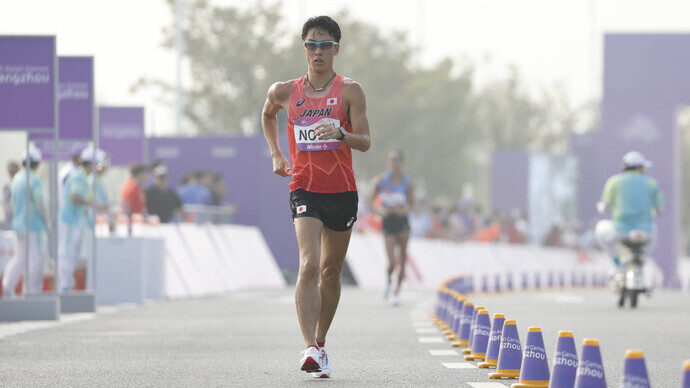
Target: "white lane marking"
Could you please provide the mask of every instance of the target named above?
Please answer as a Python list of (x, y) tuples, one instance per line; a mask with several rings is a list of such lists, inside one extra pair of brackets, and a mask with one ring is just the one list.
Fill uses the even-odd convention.
[(413, 322), (413, 327), (420, 328), (425, 328), (434, 327), (434, 324), (431, 322), (425, 322), (421, 321), (423, 322)]
[(430, 354), (433, 356), (456, 356), (458, 355), (457, 351), (453, 350), (443, 349), (438, 349), (436, 350), (429, 350)]
[(418, 339), (420, 343), (441, 343), (445, 340), (443, 338), (439, 337), (419, 337)]
[(416, 333), (421, 334), (435, 334), (439, 333), (439, 330), (435, 328), (417, 328), (416, 331)]
[(506, 388), (507, 386), (503, 384), (495, 382), (471, 382), (473, 383), (468, 383), (471, 387), (476, 388)]
[(93, 320), (97, 315), (93, 313), (84, 313), (80, 314), (75, 314), (63, 315), (59, 321), (28, 321), (0, 324), (0, 339), (9, 337), (14, 335), (26, 333), (38, 330), (52, 328), (78, 322)]
[(449, 369), (473, 369), (477, 368), (476, 366), (470, 363), (442, 363), (442, 365)]
[(584, 297), (577, 295), (572, 294), (554, 293), (547, 293), (539, 296), (541, 299), (553, 301), (559, 303), (576, 304), (580, 304), (584, 303)]

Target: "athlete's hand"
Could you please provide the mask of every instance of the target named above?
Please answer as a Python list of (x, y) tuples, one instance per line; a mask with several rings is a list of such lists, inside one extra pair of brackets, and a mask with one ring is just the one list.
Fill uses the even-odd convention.
[(289, 163), (285, 157), (281, 154), (282, 155), (277, 155), (272, 157), (273, 171), (276, 174), (282, 177), (293, 176)]
[(314, 128), (314, 132), (315, 136), (320, 140), (325, 140), (336, 139), (340, 137), (341, 133), (339, 129), (328, 124), (320, 124)]

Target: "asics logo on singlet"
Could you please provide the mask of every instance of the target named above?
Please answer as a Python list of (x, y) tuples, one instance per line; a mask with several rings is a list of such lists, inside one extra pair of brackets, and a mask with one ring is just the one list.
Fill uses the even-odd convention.
[(300, 107), (304, 104), (306, 100), (305, 98), (302, 98), (298, 100), (296, 104), (296, 107)]
[(299, 117), (303, 118), (312, 117), (329, 117), (332, 112), (333, 108), (329, 108), (325, 109), (308, 109), (302, 112), (302, 113)]

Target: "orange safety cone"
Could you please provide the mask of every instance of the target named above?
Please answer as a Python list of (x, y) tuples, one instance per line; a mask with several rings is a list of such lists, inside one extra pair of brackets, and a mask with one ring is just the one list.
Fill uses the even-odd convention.
[(492, 368), (496, 368), (498, 359), (499, 349), (500, 349), (501, 335), (505, 319), (503, 314), (495, 313), (493, 319), (489, 340), (487, 347), (487, 351), (485, 359), (485, 362), (478, 364), (478, 367), (483, 369)]
[(625, 355), (625, 359), (623, 373), (621, 381), (621, 388), (650, 388), (650, 385), (644, 358), (642, 350), (628, 350)]
[(578, 363), (576, 348), (572, 332), (568, 331), (560, 331), (558, 338), (556, 350), (553, 361), (553, 366), (549, 388), (573, 388), (575, 381)]
[(501, 339), (496, 372), (488, 374), (490, 379), (501, 379), (505, 378), (512, 379), (516, 379), (519, 377), (522, 360), (522, 348), (515, 320), (506, 320), (503, 327)]
[(549, 367), (544, 345), (542, 333), (540, 327), (529, 327), (525, 346), (523, 350), (523, 355), (520, 375), (518, 383), (513, 384), (511, 388), (547, 388), (549, 383), (550, 377)]
[(599, 341), (596, 339), (584, 339), (582, 350), (578, 364), (575, 384), (575, 388), (606, 388), (605, 374), (599, 347)]
[(682, 388), (690, 388), (690, 360), (685, 360), (683, 364), (684, 373), (683, 371), (683, 373)]
[(466, 301), (463, 306), (463, 308), (460, 320), (460, 325), (458, 335), (458, 339), (454, 342), (452, 344), (453, 347), (467, 346), (469, 341), (468, 339), (472, 314), (474, 306), (472, 302)]
[(477, 317), (479, 311), (484, 309), (484, 306), (475, 306), (472, 314), (470, 327), (468, 335), (468, 344), (466, 348), (462, 350), (463, 355), (464, 354), (471, 354), (472, 344), (473, 339), (474, 335), (473, 335)]
[(491, 330), (489, 314), (487, 310), (483, 309), (478, 311), (473, 333), (471, 349), (472, 348), (471, 354), (465, 357), (465, 361), (476, 361), (474, 360), (484, 361), (485, 357), (486, 357), (487, 347)]

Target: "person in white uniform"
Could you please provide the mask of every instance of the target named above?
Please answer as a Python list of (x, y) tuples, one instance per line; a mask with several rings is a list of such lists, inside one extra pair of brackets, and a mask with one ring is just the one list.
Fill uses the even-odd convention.
[(64, 294), (70, 292), (74, 286), (74, 272), (81, 250), (81, 245), (87, 219), (87, 209), (90, 205), (87, 177), (92, 172), (95, 155), (93, 148), (87, 148), (81, 154), (81, 166), (69, 174), (64, 184), (59, 215), (58, 244), (58, 258), (59, 278), (58, 291)]
[[(29, 271), (27, 285), (28, 294), (41, 294), (43, 287), (43, 276), (44, 262), (47, 255), (47, 242), (46, 231), (49, 224), (44, 204), (44, 191), (42, 183), (34, 173), (42, 160), (41, 150), (31, 147), (23, 162), (24, 167), (13, 179), (11, 185), (11, 193), (13, 212), (12, 225), (17, 237), (16, 255), (10, 260), (3, 274), (3, 295), (10, 297), (16, 297), (15, 290), (17, 284), (25, 271), (26, 261), (28, 256)], [(30, 215), (27, 226), (27, 211)], [(29, 243), (29, 250), (27, 253), (27, 238)], [(27, 196), (27, 185), (29, 189)]]

